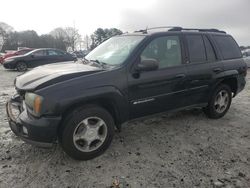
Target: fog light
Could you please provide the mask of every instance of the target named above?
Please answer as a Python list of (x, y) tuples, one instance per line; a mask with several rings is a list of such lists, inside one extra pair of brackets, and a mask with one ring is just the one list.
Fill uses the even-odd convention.
[(22, 126), (22, 130), (25, 135), (28, 135), (28, 131), (26, 127)]

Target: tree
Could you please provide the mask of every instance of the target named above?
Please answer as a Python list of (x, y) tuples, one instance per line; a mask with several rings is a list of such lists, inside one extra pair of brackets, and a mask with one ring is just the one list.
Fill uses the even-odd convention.
[(116, 28), (111, 28), (109, 29), (105, 28), (107, 29), (98, 28), (91, 36), (92, 43), (90, 48), (93, 49), (104, 41), (113, 36), (122, 34), (123, 32), (120, 30)]
[(66, 34), (63, 28), (59, 27), (55, 29), (50, 32), (50, 35), (53, 36), (56, 48), (63, 50), (67, 51), (65, 50), (67, 50), (66, 38)]
[(3, 22), (0, 22), (0, 50), (1, 52), (2, 48), (6, 41), (8, 37), (9, 33), (13, 31), (13, 27), (12, 27), (9, 25)]
[(56, 40), (57, 45), (59, 45), (61, 50), (62, 48), (66, 49), (70, 49), (69, 48), (73, 51), (77, 48), (78, 44), (79, 46), (81, 41), (81, 36), (76, 28), (72, 27), (68, 27), (64, 28), (59, 27), (50, 32), (50, 33)]
[(16, 32), (17, 31), (13, 32), (9, 33), (9, 34), (4, 45), (3, 46), (2, 50), (15, 50), (19, 47), (26, 47), (33, 48), (37, 48), (41, 46), (40, 43), (40, 38), (36, 32), (32, 30), (26, 30), (28, 31)]
[(78, 32), (78, 30), (72, 27), (67, 27), (64, 29), (66, 36), (65, 41), (67, 45), (67, 48), (71, 48), (73, 52), (76, 49), (78, 44), (81, 40), (81, 36)]
[(41, 48), (58, 48), (56, 43), (56, 39), (51, 35), (47, 34), (43, 34), (45, 35), (41, 35), (39, 41), (40, 39), (38, 47), (39, 46)]
[(89, 35), (85, 35), (83, 40), (82, 43), (83, 41), (83, 46), (86, 50), (90, 50), (91, 38), (90, 39)]

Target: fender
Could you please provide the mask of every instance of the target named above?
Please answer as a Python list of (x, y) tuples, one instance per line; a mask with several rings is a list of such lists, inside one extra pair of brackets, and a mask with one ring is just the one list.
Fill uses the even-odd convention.
[[(226, 70), (228, 71), (224, 71), (216, 75), (214, 79), (215, 79), (215, 82), (212, 87), (209, 95), (210, 97), (215, 88), (225, 80), (231, 78), (233, 78), (237, 80), (237, 84), (238, 83), (238, 79), (239, 73), (237, 70)], [(236, 95), (235, 93), (234, 96)]]
[(114, 108), (117, 122), (118, 126), (120, 126), (123, 122), (127, 121), (129, 117), (129, 113), (128, 102), (127, 97), (117, 88), (113, 86), (103, 86), (99, 87), (91, 88), (84, 90), (80, 90), (77, 92), (63, 93), (64, 97), (62, 98), (51, 98), (48, 96), (47, 100), (46, 100), (44, 105), (46, 106), (45, 109), (51, 109), (48, 111), (43, 113), (48, 115), (51, 114), (59, 116), (62, 116), (63, 113), (74, 108), (87, 104), (92, 103), (92, 104), (107, 103), (109, 102), (112, 103), (112, 108)]

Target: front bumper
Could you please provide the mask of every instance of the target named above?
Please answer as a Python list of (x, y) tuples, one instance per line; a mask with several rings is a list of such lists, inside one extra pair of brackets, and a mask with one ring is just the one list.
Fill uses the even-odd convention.
[(9, 69), (15, 69), (16, 67), (17, 66), (13, 63), (8, 63), (10, 62), (7, 63), (3, 61), (3, 63), (2, 63), (4, 67), (4, 68)]
[(238, 85), (237, 90), (234, 96), (235, 96), (239, 93), (245, 88), (246, 82), (246, 78), (243, 76), (238, 76), (237, 79), (237, 87)]
[[(45, 117), (35, 118), (28, 114), (26, 109), (23, 108), (22, 101), (19, 95), (16, 95), (11, 98), (11, 100), (7, 102), (6, 107), (6, 108), (8, 119), (9, 124), (11, 129), (15, 134), (26, 142), (35, 145), (42, 147), (49, 147), (53, 145), (57, 138), (57, 129), (60, 123), (61, 119), (61, 117)], [(15, 115), (15, 111), (17, 114), (18, 110), (20, 113)]]

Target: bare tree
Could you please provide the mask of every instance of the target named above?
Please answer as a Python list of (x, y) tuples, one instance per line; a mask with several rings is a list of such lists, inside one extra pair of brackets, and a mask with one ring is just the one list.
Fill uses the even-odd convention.
[(65, 39), (66, 38), (66, 34), (64, 29), (60, 27), (56, 28), (49, 33), (51, 35), (55, 38), (60, 39), (60, 38)]
[(83, 41), (84, 48), (87, 50), (90, 50), (91, 38), (87, 35), (85, 35)]
[(8, 37), (8, 35), (12, 30), (13, 32), (13, 27), (12, 27), (9, 25), (3, 22), (0, 22), (0, 50), (1, 52), (2, 48)]
[(76, 46), (81, 46), (81, 36), (76, 28), (72, 27), (68, 27), (64, 28), (59, 27), (50, 32), (51, 35), (57, 40), (63, 42), (67, 49), (71, 49), (73, 51), (78, 47)]
[(66, 40), (67, 36), (66, 38), (67, 35), (64, 29), (60, 27), (56, 28), (50, 32), (50, 35), (53, 36), (54, 40), (55, 38), (56, 46), (58, 46), (58, 48), (65, 50), (66, 50), (68, 44), (67, 43), (67, 38)]
[(72, 27), (66, 27), (64, 30), (66, 35), (66, 39), (67, 47), (72, 49), (72, 51), (74, 51), (79, 43), (81, 42), (81, 36), (78, 32), (78, 30)]

